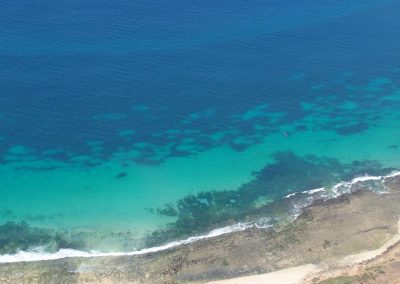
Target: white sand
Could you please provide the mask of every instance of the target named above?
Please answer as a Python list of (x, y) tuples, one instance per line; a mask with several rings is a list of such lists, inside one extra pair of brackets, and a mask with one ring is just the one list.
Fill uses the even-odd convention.
[(292, 284), (299, 283), (309, 274), (316, 271), (318, 269), (315, 265), (310, 264), (287, 269), (277, 271), (265, 274), (243, 277), (227, 280), (209, 282), (209, 284), (267, 284), (265, 283), (272, 284)]
[[(323, 271), (324, 263), (318, 266), (311, 264), (300, 266), (292, 268), (277, 271), (265, 274), (250, 276), (218, 281), (208, 282), (208, 284), (293, 284), (302, 283), (305, 278), (311, 274), (314, 274)], [(390, 248), (393, 245), (400, 242), (400, 220), (398, 226), (399, 230), (398, 234), (391, 238), (388, 242), (378, 249), (347, 256), (337, 261), (337, 265), (342, 267), (352, 265), (372, 259), (382, 254)]]
[(399, 233), (389, 240), (388, 242), (378, 249), (357, 254), (347, 256), (342, 259), (338, 262), (341, 266), (351, 265), (365, 261), (372, 259), (382, 254), (386, 251), (393, 245), (399, 242), (400, 242), (400, 220), (398, 223), (398, 227)]

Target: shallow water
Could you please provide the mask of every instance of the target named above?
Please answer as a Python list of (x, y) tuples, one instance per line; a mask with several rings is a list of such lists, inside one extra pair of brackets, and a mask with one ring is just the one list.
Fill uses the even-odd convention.
[(118, 4), (104, 1), (70, 1), (63, 3), (22, 1), (3, 3), (0, 13), (0, 174), (0, 253), (42, 246), (52, 251), (62, 248), (105, 251), (127, 251), (201, 233), (250, 218), (261, 208), (293, 192), (323, 187), (364, 174), (381, 175), (400, 167), (400, 139), (399, 134), (400, 110), (400, 39), (397, 1), (326, 1), (322, 4), (311, 0), (268, 2), (231, 1), (223, 5), (209, 1), (185, 3), (176, 1), (165, 4), (154, 1), (119, 1)]

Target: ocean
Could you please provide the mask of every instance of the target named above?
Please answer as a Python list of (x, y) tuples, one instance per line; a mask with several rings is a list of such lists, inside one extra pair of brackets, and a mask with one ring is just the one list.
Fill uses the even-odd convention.
[(0, 255), (29, 251), (54, 253), (65, 248), (89, 252), (130, 252), (200, 235), (242, 222), (262, 222), (268, 226), (291, 215), (278, 207), (284, 197), (293, 193), (321, 188), (330, 189), (337, 183), (367, 175), (379, 177), (400, 169), (400, 21), (398, 17), (400, 2), (392, 0), (316, 1), (306, 0), (234, 1), (91, 1), (31, 1), (22, 0), (0, 2)]

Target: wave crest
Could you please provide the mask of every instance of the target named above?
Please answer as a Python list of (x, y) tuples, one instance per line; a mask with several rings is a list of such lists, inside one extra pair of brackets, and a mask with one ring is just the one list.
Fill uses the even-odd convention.
[[(270, 219), (265, 217), (253, 222), (238, 223), (233, 225), (215, 229), (204, 235), (190, 237), (182, 240), (170, 242), (166, 244), (135, 251), (127, 252), (117, 252), (105, 253), (92, 251), (88, 252), (71, 249), (61, 249), (54, 253), (49, 253), (40, 248), (32, 251), (20, 251), (15, 254), (6, 254), (0, 256), (0, 263), (9, 263), (51, 260), (76, 257), (84, 257), (127, 256), (140, 255), (157, 252), (173, 248), (181, 245), (188, 244), (201, 240), (215, 237), (226, 234), (245, 230), (253, 227), (262, 228), (269, 228), (273, 226)], [(400, 176), (400, 171), (396, 171), (384, 176), (371, 176), (367, 175), (353, 178), (350, 182), (341, 182), (335, 185), (330, 189), (320, 188), (299, 192), (289, 194), (282, 198), (293, 205), (291, 214), (293, 220), (297, 218), (304, 207), (309, 205), (318, 200), (327, 200), (332, 198), (336, 198), (344, 194), (354, 192), (360, 189), (360, 185), (366, 187), (365, 183), (376, 182), (381, 186), (367, 185), (367, 189), (381, 193), (388, 192), (383, 183), (386, 179)], [(300, 195), (304, 195), (302, 199)]]

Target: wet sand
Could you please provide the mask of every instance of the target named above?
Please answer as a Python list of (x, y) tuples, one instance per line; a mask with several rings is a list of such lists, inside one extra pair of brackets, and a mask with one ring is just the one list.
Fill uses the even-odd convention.
[[(320, 201), (304, 209), (303, 213), (293, 222), (282, 224), (273, 229), (261, 229), (253, 228), (201, 241), (160, 252), (137, 256), (75, 258), (25, 263), (0, 264), (0, 283), (205, 283), (213, 281), (274, 272), (283, 274), (279, 270), (292, 268), (297, 273), (302, 273), (297, 266), (314, 265), (329, 271), (333, 271), (340, 266), (340, 260), (347, 256), (377, 250), (397, 236), (400, 211), (400, 176), (386, 179), (385, 185), (391, 190), (388, 194), (378, 194), (364, 190), (324, 202)], [(313, 280), (319, 281), (318, 274)]]

